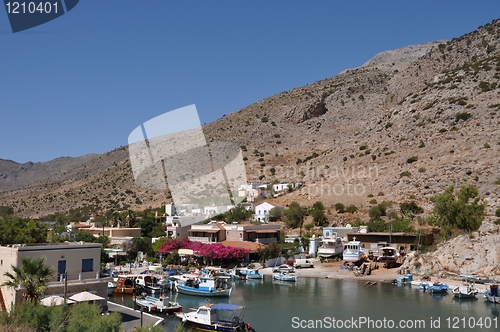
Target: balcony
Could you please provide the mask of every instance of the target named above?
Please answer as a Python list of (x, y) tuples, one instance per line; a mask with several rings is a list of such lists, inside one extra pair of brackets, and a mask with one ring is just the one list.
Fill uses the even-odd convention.
[(215, 239), (208, 237), (199, 237), (189, 236), (188, 239), (193, 242), (198, 242), (210, 244), (211, 243), (217, 243), (216, 239)]
[(277, 239), (275, 238), (257, 238), (256, 237), (255, 242), (260, 243), (265, 245), (269, 244), (273, 242), (277, 242)]

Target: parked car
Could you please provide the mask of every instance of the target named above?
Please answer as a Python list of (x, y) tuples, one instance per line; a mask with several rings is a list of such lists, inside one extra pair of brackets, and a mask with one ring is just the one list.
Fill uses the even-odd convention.
[(273, 272), (293, 272), (295, 271), (294, 267), (291, 266), (286, 264), (283, 264), (278, 267), (275, 267), (273, 270)]

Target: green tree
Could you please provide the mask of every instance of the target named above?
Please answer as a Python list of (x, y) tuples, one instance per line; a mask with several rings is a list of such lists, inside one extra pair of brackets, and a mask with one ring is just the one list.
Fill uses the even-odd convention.
[(283, 210), (277, 207), (273, 207), (269, 212), (269, 221), (273, 222), (276, 221), (281, 220), (284, 214)]
[(149, 214), (141, 219), (139, 223), (141, 230), (141, 235), (144, 237), (151, 237), (151, 234), (154, 230), (158, 224), (155, 219), (154, 214)]
[(134, 237), (129, 245), (127, 254), (130, 260), (134, 260), (137, 256), (138, 252), (142, 252), (147, 255), (150, 255), (152, 252), (152, 247), (151, 238), (141, 237)]
[(242, 204), (239, 204), (230, 210), (225, 213), (225, 217), (224, 219), (227, 223), (231, 223), (235, 222), (239, 223), (241, 222), (249, 219), (252, 213), (252, 212), (246, 209)]
[(40, 258), (24, 257), (22, 259), (21, 266), (12, 266), (13, 274), (10, 272), (5, 272), (4, 275), (9, 279), (2, 285), (17, 288), (23, 286), (25, 290), (23, 295), (23, 299), (33, 302), (37, 302), (46, 289), (48, 282), (55, 272), (53, 268), (45, 264), (45, 257)]
[(420, 214), (424, 212), (423, 208), (419, 206), (418, 205), (416, 202), (412, 201), (410, 202), (408, 202), (400, 203), (400, 210), (402, 214), (412, 213), (415, 214)]
[(429, 220), (430, 223), (445, 228), (443, 229), (455, 228), (467, 231), (475, 231), (480, 227), (484, 218), (484, 213), (486, 205), (484, 202), (481, 205), (478, 190), (474, 185), (465, 185), (455, 194), (454, 186), (447, 187), (442, 194), (431, 198), (434, 203), (433, 216)]
[(327, 224), (327, 219), (326, 215), (324, 211), (324, 206), (322, 202), (318, 201), (313, 204), (313, 205), (310, 213), (313, 218), (314, 224), (318, 226), (323, 226)]
[[(47, 306), (37, 305), (34, 303), (24, 302), (19, 305), (16, 305), (11, 312), (0, 315), (0, 331), (37, 332), (53, 331), (62, 332), (116, 332), (120, 331), (121, 323), (121, 318), (119, 313), (115, 312), (108, 315), (101, 315), (101, 309), (99, 306), (86, 303), (85, 302), (72, 305)], [(149, 331), (162, 331), (161, 327)], [(142, 329), (139, 331), (147, 331)]]
[(271, 258), (279, 257), (281, 254), (281, 245), (274, 241), (269, 244), (265, 246), (258, 250), (258, 255), (260, 259), (261, 263), (262, 262)]
[(289, 208), (285, 210), (284, 215), (285, 213), (285, 221), (287, 225), (288, 226), (292, 228), (302, 227), (303, 222), (305, 213), (304, 209), (300, 206), (300, 204), (294, 201), (290, 203)]
[(77, 242), (83, 241), (84, 242), (94, 243), (96, 239), (93, 235), (87, 232), (82, 231), (78, 231), (75, 235), (74, 240)]
[(2, 217), (4, 215), (12, 215), (14, 212), (13, 208), (8, 206), (0, 206), (0, 217)]
[(37, 221), (35, 221), (30, 218), (24, 218), (16, 216), (4, 215), (2, 219), (0, 219), (0, 244), (5, 245), (5, 244), (28, 243), (47, 243), (47, 236), (48, 226)]
[(368, 228), (368, 232), (385, 232), (389, 231), (389, 226), (384, 220), (380, 219), (371, 219), (367, 224)]

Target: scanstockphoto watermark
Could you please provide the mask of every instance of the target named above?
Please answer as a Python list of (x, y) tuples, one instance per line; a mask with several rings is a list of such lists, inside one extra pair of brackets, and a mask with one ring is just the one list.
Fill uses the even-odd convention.
[(373, 319), (369, 317), (353, 317), (345, 319), (338, 319), (334, 317), (325, 317), (321, 319), (302, 319), (299, 317), (293, 317), (291, 325), (292, 329), (325, 329), (354, 330), (363, 329), (361, 330), (370, 329), (425, 329), (429, 324), (435, 322), (427, 322), (423, 319), (396, 320), (384, 318), (378, 319)]
[(461, 330), (475, 330), (479, 331), (483, 329), (496, 329), (500, 326), (498, 317), (481, 317), (465, 316), (431, 317), (424, 319), (389, 319), (385, 317), (378, 319), (363, 316), (340, 319), (333, 317), (325, 317), (321, 319), (303, 319), (297, 316), (292, 318), (291, 328), (296, 329), (332, 329), (347, 330), (386, 329), (439, 329), (443, 328)]

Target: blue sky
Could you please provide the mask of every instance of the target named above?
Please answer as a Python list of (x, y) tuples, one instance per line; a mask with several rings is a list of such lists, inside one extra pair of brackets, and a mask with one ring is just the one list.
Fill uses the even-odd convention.
[(461, 36), (499, 17), (500, 1), (304, 1), (218, 1), (108, 0), (104, 1), (82, 0), (73, 10), (55, 20), (23, 32), (12, 33), (5, 10), (0, 7), (0, 158), (13, 160), (20, 163), (46, 161), (63, 156), (75, 157), (90, 153), (103, 153), (127, 144), (128, 136), (133, 129), (148, 120), (169, 111), (195, 103), (202, 123), (213, 121), (271, 95), (333, 76), (345, 69), (359, 66), (379, 52), (415, 44)]

